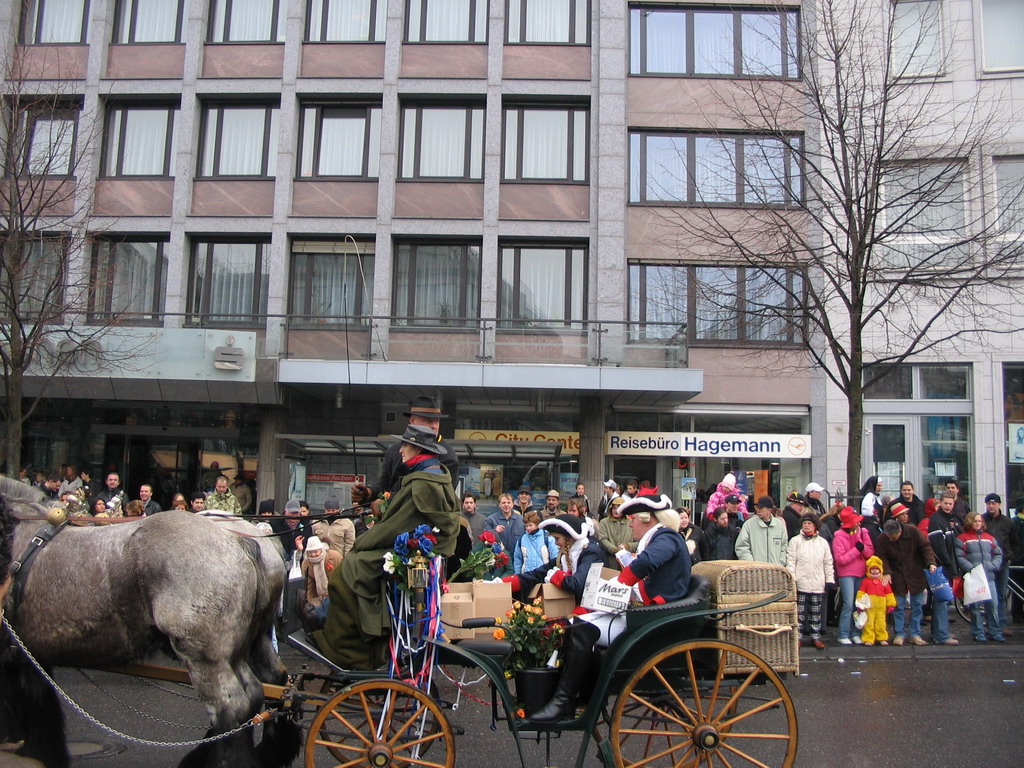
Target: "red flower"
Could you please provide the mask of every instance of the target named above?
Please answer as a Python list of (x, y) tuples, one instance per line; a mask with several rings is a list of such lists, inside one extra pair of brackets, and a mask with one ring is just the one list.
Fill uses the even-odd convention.
[(431, 533), (430, 534), (426, 534), (423, 538), (425, 538), (431, 541), (431, 542), (435, 544), (437, 543), (437, 539), (435, 535)]
[(480, 540), (487, 544), (494, 544), (497, 540), (495, 534), (491, 531), (484, 531), (479, 537)]
[(503, 552), (495, 556), (495, 567), (502, 567), (508, 564), (509, 560), (508, 555)]
[(329, 572), (333, 570), (334, 568), (334, 564), (328, 561), (325, 565), (325, 570)]
[(407, 545), (410, 550), (415, 550), (419, 548), (419, 543), (418, 539), (414, 538), (410, 538)]

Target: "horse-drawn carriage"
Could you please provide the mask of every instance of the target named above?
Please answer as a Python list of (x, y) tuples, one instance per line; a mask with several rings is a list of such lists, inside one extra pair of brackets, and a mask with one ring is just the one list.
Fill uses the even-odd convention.
[[(161, 634), (185, 665), (194, 686), (214, 715), (209, 735), (228, 734), (227, 742), (210, 742), (204, 766), (252, 766), (273, 764), (236, 726), (251, 719), (265, 720), (264, 743), (275, 728), (298, 724), (306, 728), (304, 766), (454, 767), (457, 742), (433, 670), (454, 667), (478, 670), (489, 684), (493, 719), (505, 722), (514, 737), (522, 767), (527, 768), (521, 741), (575, 731), (583, 734), (575, 766), (581, 767), (592, 738), (605, 766), (792, 766), (798, 748), (794, 705), (780, 675), (756, 653), (708, 635), (708, 628), (721, 618), (787, 597), (784, 590), (748, 604), (709, 608), (708, 580), (694, 574), (688, 596), (678, 602), (627, 610), (627, 629), (605, 651), (585, 709), (567, 720), (540, 725), (521, 717), (503, 667), (510, 645), (498, 640), (445, 641), (439, 607), (440, 559), (431, 563), (434, 602), (404, 599), (392, 605), (393, 635), (402, 639), (388, 672), (344, 670), (332, 665), (301, 633), (288, 640), (328, 667), (327, 674), (305, 673), (286, 679), (265, 635), (274, 596), (281, 591), (258, 538), (220, 530), (215, 524), (183, 513), (165, 513), (141, 522), (64, 536), (62, 548), (40, 554), (39, 561), (66, 575), (98, 553), (132, 566), (131, 572), (119, 566), (100, 594), (77, 598), (97, 614), (89, 623), (55, 634), (22, 622), (45, 663), (75, 665), (74, 647), (104, 634), (117, 638), (126, 661), (155, 646)], [(202, 582), (188, 576), (169, 584), (168, 563), (155, 544), (175, 532), (192, 558), (216, 557), (234, 575), (211, 585), (212, 570), (204, 570)], [(60, 585), (30, 586), (23, 609), (52, 617), (62, 609), (73, 623), (83, 608), (62, 595)], [(149, 675), (153, 669), (135, 665), (132, 674)], [(129, 608), (137, 613), (136, 621), (124, 620)], [(494, 621), (486, 618), (465, 623), (477, 626)], [(133, 534), (131, 525), (147, 532), (145, 538)], [(49, 646), (50, 637), (68, 647)], [(247, 620), (231, 626), (235, 614)]]

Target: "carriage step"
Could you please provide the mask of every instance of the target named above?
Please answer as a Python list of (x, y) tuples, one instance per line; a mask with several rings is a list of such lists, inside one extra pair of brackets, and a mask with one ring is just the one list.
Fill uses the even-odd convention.
[(287, 636), (286, 642), (312, 658), (328, 667), (335, 675), (346, 675), (348, 671), (340, 667), (323, 655), (319, 648), (310, 637), (306, 634), (305, 630), (301, 629)]

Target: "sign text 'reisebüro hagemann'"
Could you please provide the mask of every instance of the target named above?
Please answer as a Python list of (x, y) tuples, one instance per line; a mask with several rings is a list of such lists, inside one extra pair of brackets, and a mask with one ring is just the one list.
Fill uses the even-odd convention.
[(649, 455), (700, 457), (718, 457), (809, 458), (811, 448), (810, 435), (776, 434), (670, 433), (651, 432), (608, 432), (606, 450), (608, 454), (629, 455)]

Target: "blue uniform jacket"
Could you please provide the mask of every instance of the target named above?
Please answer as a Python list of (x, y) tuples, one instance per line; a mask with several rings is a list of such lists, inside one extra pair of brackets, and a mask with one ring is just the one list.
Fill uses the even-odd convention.
[(645, 548), (621, 574), (619, 580), (629, 585), (637, 584), (643, 600), (644, 604), (670, 602), (682, 599), (688, 593), (691, 568), (691, 559), (683, 537), (669, 528), (661, 528), (654, 533)]

